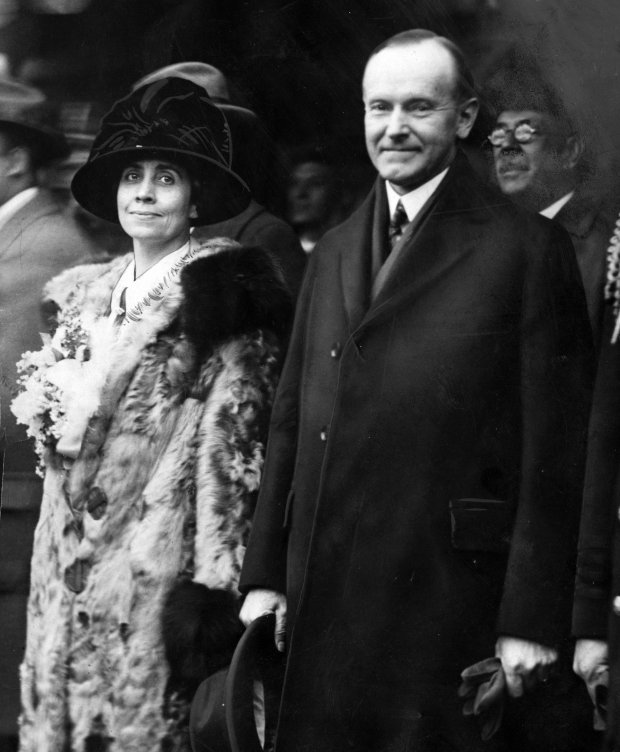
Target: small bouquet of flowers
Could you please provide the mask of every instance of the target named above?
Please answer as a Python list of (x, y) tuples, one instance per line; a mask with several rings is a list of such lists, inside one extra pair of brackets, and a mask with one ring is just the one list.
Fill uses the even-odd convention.
[(20, 392), (12, 402), (11, 409), (18, 422), (27, 426), (27, 434), (35, 439), (35, 448), (39, 458), (37, 473), (42, 476), (46, 451), (55, 447), (65, 428), (67, 409), (83, 390), (84, 378), (90, 357), (88, 332), (84, 328), (77, 309), (70, 309), (65, 311), (53, 336), (42, 334), (43, 344), (42, 350), (25, 352), (17, 365)]

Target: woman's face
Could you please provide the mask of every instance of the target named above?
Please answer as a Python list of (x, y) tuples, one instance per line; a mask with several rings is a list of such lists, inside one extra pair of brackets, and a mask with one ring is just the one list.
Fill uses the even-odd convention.
[(122, 171), (117, 193), (117, 205), (120, 224), (127, 234), (144, 245), (149, 245), (172, 252), (183, 245), (189, 238), (190, 216), (195, 216), (195, 208), (191, 204), (191, 181), (188, 172), (181, 166), (163, 160), (149, 159), (134, 162)]

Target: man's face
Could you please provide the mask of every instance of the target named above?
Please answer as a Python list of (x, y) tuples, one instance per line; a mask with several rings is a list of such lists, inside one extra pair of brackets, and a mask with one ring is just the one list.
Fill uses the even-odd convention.
[(327, 220), (333, 210), (334, 192), (332, 171), (328, 165), (312, 161), (301, 163), (295, 166), (291, 173), (287, 190), (288, 210), (289, 221), (295, 226), (314, 225), (320, 226)]
[(457, 137), (464, 138), (469, 132), (477, 114), (477, 104), (474, 100), (458, 105), (455, 95), (456, 66), (447, 50), (434, 40), (425, 40), (419, 43), (385, 48), (370, 59), (366, 68), (363, 81), (366, 145), (371, 160), (381, 177), (389, 181), (398, 193), (403, 194), (419, 186), (445, 169), (454, 158)]
[[(561, 196), (563, 191), (567, 167), (563, 148), (565, 141), (559, 134), (559, 125), (552, 116), (533, 110), (503, 111), (498, 118), (494, 128), (502, 127), (507, 133), (501, 145), (493, 147), (494, 164), (495, 174), (500, 188), (503, 193), (517, 199), (524, 199), (541, 209)], [(515, 140), (514, 129), (521, 123), (528, 123), (536, 132), (529, 143), (520, 143)]]

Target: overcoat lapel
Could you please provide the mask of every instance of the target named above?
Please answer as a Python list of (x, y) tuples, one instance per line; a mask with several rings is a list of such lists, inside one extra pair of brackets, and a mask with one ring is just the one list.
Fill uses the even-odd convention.
[(373, 189), (367, 198), (347, 224), (347, 232), (343, 234), (342, 249), (340, 256), (340, 276), (344, 302), (350, 330), (354, 331), (362, 320), (368, 308), (370, 288), (373, 224), (377, 185)]
[[(397, 266), (400, 258), (414, 242), (419, 232), (425, 224), (442, 191), (445, 179), (435, 192), (429, 197), (416, 216), (408, 225), (402, 236), (397, 242), (374, 278), (371, 295), (371, 300), (375, 300), (386, 282), (391, 277), (392, 269)], [(386, 239), (383, 241), (387, 244), (387, 222), (383, 222), (382, 233)]]
[(399, 251), (392, 262), (383, 282), (361, 323), (366, 324), (377, 321), (390, 314), (397, 308), (405, 304), (409, 304), (441, 276), (449, 271), (464, 253), (462, 232), (452, 236), (450, 228), (450, 219), (458, 213), (460, 221), (459, 228), (463, 229), (464, 213), (469, 210), (476, 214), (475, 200), (471, 196), (476, 187), (467, 180), (467, 186), (462, 183), (464, 156), (458, 155), (443, 182), (424, 208), (419, 220), (414, 221), (403, 236)]

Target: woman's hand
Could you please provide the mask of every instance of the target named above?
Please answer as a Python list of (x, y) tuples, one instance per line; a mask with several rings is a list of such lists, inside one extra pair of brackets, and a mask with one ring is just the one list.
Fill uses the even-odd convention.
[(246, 627), (253, 621), (264, 614), (273, 612), (276, 618), (275, 635), (275, 641), (276, 647), (279, 652), (285, 651), (287, 605), (285, 596), (278, 592), (266, 589), (254, 589), (247, 594), (239, 615), (240, 619)]

